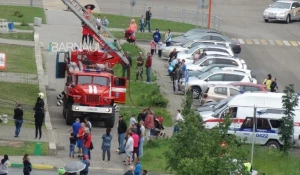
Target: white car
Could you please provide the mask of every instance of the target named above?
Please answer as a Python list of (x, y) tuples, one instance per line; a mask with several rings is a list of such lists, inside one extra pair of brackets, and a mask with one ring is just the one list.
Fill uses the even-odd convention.
[(162, 56), (168, 58), (170, 54), (175, 48), (177, 52), (179, 52), (189, 50), (191, 48), (201, 44), (204, 45), (218, 45), (222, 46), (231, 47), (237, 54), (241, 52), (241, 48), (240, 45), (237, 45), (231, 46), (231, 42), (223, 41), (205, 40), (193, 40), (183, 45), (177, 46), (171, 46), (165, 47), (162, 51)]
[(252, 80), (252, 83), (257, 84), (257, 80), (255, 76), (252, 72), (251, 70), (247, 69), (243, 69), (235, 67), (225, 67), (220, 69), (223, 69), (221, 70), (234, 71), (244, 73), (248, 75)]
[[(190, 88), (193, 93), (193, 97), (194, 99), (198, 99), (202, 92), (202, 89), (203, 85), (210, 84), (228, 84), (236, 82), (252, 82), (252, 80), (247, 74), (239, 72), (233, 71), (218, 70), (214, 70), (202, 74), (197, 77), (190, 77), (188, 81), (187, 87)], [(180, 79), (179, 81), (179, 85), (181, 90), (185, 90), (185, 79)]]
[(230, 47), (226, 47), (217, 45), (198, 45), (188, 50), (180, 52), (177, 53), (177, 59), (181, 59), (179, 60), (185, 59), (186, 64), (193, 63), (193, 56), (196, 51), (200, 50), (201, 52), (202, 53), (204, 49), (206, 50), (206, 54), (209, 55), (216, 55), (231, 56), (235, 56), (235, 55)]
[(209, 55), (201, 59), (194, 63), (186, 63), (186, 68), (191, 71), (197, 71), (201, 70), (206, 67), (210, 65), (217, 64), (221, 64), (233, 66), (237, 67), (241, 69), (247, 69), (247, 66), (244, 60), (239, 58), (227, 56), (219, 56), (213, 55)]
[(268, 7), (270, 8), (265, 9), (263, 13), (263, 18), (265, 22), (269, 22), (271, 20), (282, 21), (286, 21), (284, 22), (288, 23), (292, 20), (299, 20), (300, 18), (300, 2), (296, 1), (284, 1), (280, 0), (282, 1), (277, 1)]

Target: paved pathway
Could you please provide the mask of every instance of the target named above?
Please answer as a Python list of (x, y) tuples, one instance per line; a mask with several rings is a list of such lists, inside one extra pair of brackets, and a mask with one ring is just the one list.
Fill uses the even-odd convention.
[(7, 39), (0, 38), (0, 43), (5, 44), (19, 45), (26, 46), (34, 46), (34, 41), (17, 40)]
[(0, 82), (4, 82), (19, 83), (36, 84), (38, 84), (37, 75), (35, 74), (20, 73), (6, 72), (0, 72)]
[(42, 130), (42, 139), (40, 140), (35, 140), (35, 128), (30, 128), (22, 127), (21, 130), (19, 137), (14, 137), (15, 126), (9, 126), (1, 125), (0, 139), (3, 140), (21, 141), (25, 141), (40, 142), (47, 142), (48, 140), (48, 136), (47, 129), (46, 131), (44, 127)]

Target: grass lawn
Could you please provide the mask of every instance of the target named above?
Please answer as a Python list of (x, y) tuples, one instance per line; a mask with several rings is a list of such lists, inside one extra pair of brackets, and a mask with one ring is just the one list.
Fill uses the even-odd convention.
[[(153, 33), (142, 32), (138, 32), (134, 35), (136, 35), (136, 39), (139, 40), (153, 40)], [(110, 31), (111, 34), (118, 39), (124, 39), (124, 32), (122, 31)], [(179, 35), (172, 35), (172, 37), (176, 37)], [(161, 35), (163, 35), (162, 33)], [(162, 37), (163, 39), (163, 36)]]
[[(12, 141), (10, 145), (4, 146), (0, 145), (0, 155), (2, 155), (6, 154), (10, 156), (22, 156), (26, 153), (28, 153), (30, 155), (34, 155), (35, 145), (36, 147), (36, 142), (16, 142)], [(38, 142), (41, 143), (41, 155), (48, 155), (48, 143)]]
[(25, 46), (21, 46), (4, 44), (0, 44), (0, 52), (2, 52), (6, 53), (7, 60), (6, 64), (7, 66), (6, 70), (7, 72), (26, 73), (31, 73), (35, 74), (37, 70), (36, 69), (35, 57), (34, 52), (34, 47)]
[[(178, 22), (169, 21), (165, 20), (157, 19), (151, 19), (151, 28), (153, 32), (156, 28), (157, 28), (162, 31), (166, 31), (167, 29), (171, 29), (171, 31), (178, 32), (185, 32), (196, 27), (195, 25)], [(124, 30), (127, 28), (128, 28), (130, 21), (130, 17), (117, 15), (107, 14), (101, 14), (101, 18), (103, 18), (105, 15), (109, 21), (109, 27), (112, 28), (123, 28)], [(137, 24), (139, 28), (139, 21), (140, 17), (134, 17), (134, 18), (137, 23)], [(93, 14), (96, 16), (99, 14)], [(147, 31), (147, 28), (144, 30)]]
[(17, 32), (19, 33), (0, 33), (0, 38), (9, 39), (21, 40), (34, 41), (34, 35), (33, 31), (32, 33), (21, 33)]
[(20, 25), (14, 25), (15, 30), (16, 29), (23, 30), (32, 30), (35, 28), (33, 26), (29, 25), (24, 26)]
[[(121, 108), (120, 113), (124, 115), (126, 121), (129, 121), (129, 118), (134, 114), (137, 116), (141, 111), (144, 108), (148, 108), (151, 106), (153, 106), (155, 114), (159, 116), (163, 116), (165, 120), (164, 125), (167, 126), (171, 126), (172, 124), (172, 119), (170, 113), (164, 108), (158, 107), (159, 105), (155, 106), (153, 105), (153, 101), (157, 100), (151, 98), (155, 92), (155, 94), (159, 93), (159, 88), (156, 83), (153, 83), (149, 84), (145, 83), (146, 77), (145, 72), (145, 68), (144, 71), (143, 81), (144, 82), (140, 81), (135, 82), (136, 63), (135, 60), (137, 59), (138, 53), (142, 51), (140, 48), (135, 45), (134, 45), (126, 43), (122, 45), (122, 47), (124, 51), (128, 51), (131, 53), (132, 61), (132, 65), (131, 69), (130, 78), (131, 79), (130, 84), (127, 85), (127, 96), (125, 105), (130, 107), (125, 107)], [(122, 66), (118, 64), (114, 67), (114, 71), (116, 76), (122, 76)], [(152, 81), (156, 81), (156, 78), (153, 72), (151, 77)], [(160, 100), (161, 98), (157, 99)], [(131, 94), (131, 99), (130, 97)]]
[[(33, 23), (34, 21), (34, 17), (38, 17), (42, 18), (42, 23), (45, 24), (46, 22), (45, 18), (46, 19), (44, 11), (42, 8), (33, 7), (21, 6), (15, 6), (5, 5), (1, 5), (0, 8), (0, 15), (2, 19), (7, 19), (8, 21), (13, 20), (11, 21), (18, 22)], [(15, 15), (17, 13), (24, 15), (22, 16), (24, 17), (19, 17)]]
[[(11, 119), (13, 116), (13, 111), (15, 107), (16, 102), (17, 102), (23, 105), (23, 107), (24, 117), (23, 115), (24, 120), (33, 121), (34, 121), (34, 113), (32, 109), (33, 108), (36, 101), (37, 95), (39, 91), (39, 89), (38, 85), (34, 85), (21, 83), (13, 83), (1, 82), (0, 91), (1, 92), (0, 99), (1, 106), (0, 107), (1, 114), (7, 114)], [(8, 122), (12, 125), (13, 125), (13, 122)], [(10, 100), (5, 100), (8, 99)]]
[[(282, 152), (275, 150), (271, 150), (265, 147), (259, 146), (255, 147), (254, 157), (253, 168), (258, 171), (260, 175), (293, 175), (300, 174), (300, 166), (299, 168), (300, 161), (300, 157), (295, 155), (283, 156)], [(169, 147), (170, 142), (166, 139), (164, 140), (156, 140), (150, 144), (146, 144), (144, 148), (144, 154), (141, 161), (143, 168), (149, 170), (150, 172), (171, 173), (165, 169), (166, 165), (166, 159), (164, 153)], [(249, 150), (249, 155), (248, 159), (250, 162), (250, 145), (243, 145)]]

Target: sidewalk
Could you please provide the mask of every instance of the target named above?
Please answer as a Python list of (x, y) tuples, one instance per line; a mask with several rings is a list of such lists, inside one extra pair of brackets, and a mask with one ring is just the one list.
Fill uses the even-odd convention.
[(44, 128), (42, 128), (42, 136), (41, 140), (35, 140), (35, 128), (22, 127), (20, 133), (19, 137), (14, 137), (15, 127), (13, 126), (9, 126), (1, 125), (0, 140), (4, 140), (19, 141), (39, 142), (48, 142), (48, 133), (46, 129)]
[(34, 41), (17, 40), (10, 39), (6, 39), (0, 38), (0, 43), (3, 44), (9, 44), (16, 45), (29, 46), (33, 46), (31, 47), (35, 46)]

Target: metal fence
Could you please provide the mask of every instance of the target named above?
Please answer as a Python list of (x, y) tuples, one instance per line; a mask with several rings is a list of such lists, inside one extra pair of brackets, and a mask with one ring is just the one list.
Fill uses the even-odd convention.
[(38, 78), (37, 74), (32, 74), (18, 73), (2, 72), (0, 72), (0, 82), (6, 82), (17, 83), (34, 84), (38, 84)]
[[(153, 15), (152, 17), (154, 18), (167, 20), (172, 21), (185, 23), (192, 24), (198, 26), (207, 27), (208, 18), (208, 14), (206, 13), (202, 13), (202, 10), (197, 11), (193, 10), (175, 7), (170, 6), (166, 6), (137, 2), (135, 3), (134, 7), (131, 6), (130, 1), (131, 0), (120, 0), (120, 11), (121, 15), (128, 16), (141, 17), (139, 16), (143, 15), (145, 16), (145, 12), (148, 10), (148, 7), (151, 7), (151, 11)], [(218, 30), (216, 31), (221, 31), (221, 24), (222, 22), (221, 18), (220, 18), (216, 16), (212, 16), (211, 19), (211, 29)]]

